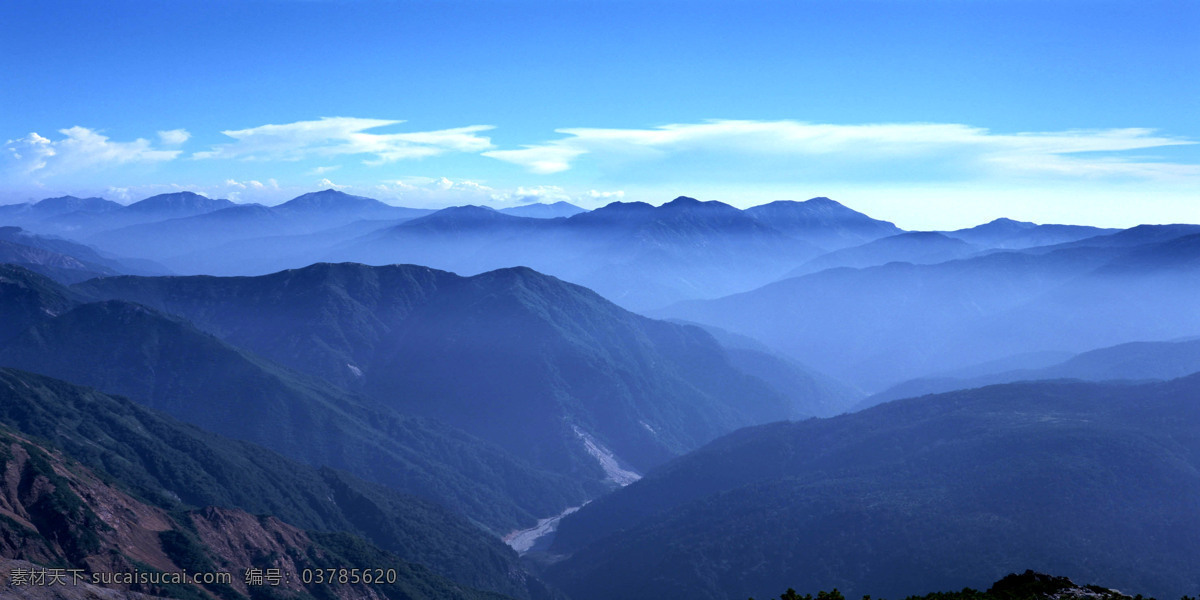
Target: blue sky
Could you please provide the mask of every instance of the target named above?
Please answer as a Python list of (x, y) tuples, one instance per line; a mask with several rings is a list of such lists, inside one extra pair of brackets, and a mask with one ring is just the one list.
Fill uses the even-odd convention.
[(620, 199), (660, 203), (682, 194), (747, 206), (775, 199), (826, 196), (908, 228), (959, 227), (1003, 216), (1027, 220), (1125, 226), (1143, 222), (1200, 222), (1200, 2), (1008, 1), (641, 1), (230, 1), (67, 2), (10, 0), (0, 4), (0, 174), (0, 203), (72, 193), (127, 201), (181, 188), (244, 202), (273, 203), (329, 186), (407, 206), (494, 205), (565, 199), (590, 207)]

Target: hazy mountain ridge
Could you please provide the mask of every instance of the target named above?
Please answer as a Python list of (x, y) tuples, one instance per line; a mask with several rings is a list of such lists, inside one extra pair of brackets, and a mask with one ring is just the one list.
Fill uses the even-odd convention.
[[(304, 372), (317, 374), (349, 388), (361, 388), (382, 402), (407, 412), (439, 418), (509, 449), (534, 462), (584, 480), (604, 477), (573, 429), (577, 425), (638, 469), (648, 467), (739, 426), (785, 418), (794, 410), (787, 399), (732, 366), (717, 342), (699, 330), (650, 320), (628, 313), (587, 290), (526, 269), (507, 269), (466, 278), (420, 266), (320, 265), (253, 278), (107, 278), (84, 283), (75, 289), (96, 297), (125, 298), (182, 316), (226, 340)], [(501, 403), (487, 398), (511, 398)]]
[(54, 317), (65, 312), (83, 300), (83, 296), (67, 289), (49, 278), (19, 266), (0, 264), (0, 308), (5, 317), (0, 322), (0, 344), (3, 344), (29, 327), (49, 317)]
[(903, 262), (913, 264), (934, 264), (968, 257), (981, 251), (980, 247), (937, 232), (907, 232), (872, 241), (862, 245), (841, 249), (816, 257), (788, 273), (786, 277), (795, 277), (839, 267), (862, 268), (894, 262)]
[(1003, 218), (999, 218), (987, 223), (970, 228), (941, 232), (947, 236), (985, 247), (1000, 249), (1020, 249), (1069, 243), (1097, 236), (1112, 234), (1119, 230), (1085, 226), (1049, 224), (1038, 224)]
[(479, 207), (456, 207), (368, 236), (329, 253), (328, 258), (376, 264), (404, 260), (469, 274), (520, 265), (584, 285), (625, 307), (644, 308), (664, 304), (672, 299), (719, 294), (720, 290), (746, 289), (774, 279), (799, 262), (820, 253), (820, 249), (803, 240), (788, 236), (735, 208), (717, 201), (703, 202), (681, 196), (657, 208), (641, 202), (615, 202), (595, 210), (560, 219), (520, 218)]
[(1200, 371), (1200, 341), (1190, 340), (1175, 342), (1131, 342), (1081, 353), (1066, 360), (1047, 367), (1006, 370), (969, 377), (935, 377), (906, 381), (865, 399), (853, 409), (860, 410), (884, 402), (896, 399), (1011, 382), (1036, 380), (1075, 379), (1090, 381), (1122, 381), (1169, 380)]
[(791, 420), (835, 416), (842, 413), (863, 399), (863, 392), (843, 382), (808, 367), (771, 349), (757, 340), (711, 326), (685, 321), (674, 321), (687, 325), (698, 326), (714, 337), (726, 351), (732, 364), (747, 374), (758, 377), (792, 401)]
[[(1094, 238), (1048, 251), (1005, 251), (931, 265), (891, 264), (861, 269), (834, 269), (778, 282), (753, 291), (710, 301), (689, 301), (654, 313), (714, 325), (757, 338), (807, 364), (868, 389), (878, 389), (921, 374), (937, 372), (1018, 353), (1049, 350), (1078, 352), (1123, 342), (1174, 338), (1200, 328), (1189, 301), (1194, 295), (1197, 245), (1180, 236), (1148, 244), (1125, 243), (1140, 232)], [(1164, 231), (1148, 228), (1160, 239)]]
[(0, 226), (0, 263), (17, 264), (41, 273), (63, 283), (74, 283), (95, 277), (122, 274), (154, 275), (167, 273), (165, 267), (144, 259), (118, 259), (101, 253), (92, 247), (59, 238), (37, 235), (15, 226)]
[(412, 417), (325, 383), (298, 375), (199, 331), (185, 321), (119, 300), (77, 305), (50, 290), (45, 301), (35, 298), (27, 303), (59, 307), (50, 314), (36, 308), (22, 331), (0, 343), (0, 364), (22, 368), (128, 395), (147, 405), (222, 434), (253, 441), (310, 464), (335, 466), (397, 489), (435, 499), (502, 533), (583, 501), (589, 494), (577, 483), (537, 469), (497, 447), (446, 425)]
[[(481, 207), (452, 207), (438, 212), (389, 206), (373, 199), (327, 190), (306, 194), (278, 206), (238, 205), (184, 192), (158, 196), (102, 213), (73, 212), (39, 223), (38, 229), (95, 243), (109, 251), (158, 259), (177, 271), (219, 274), (261, 274), (318, 261), (352, 261), (373, 264), (416, 263), (466, 274), (523, 265), (588, 286), (626, 307), (652, 308), (685, 298), (715, 297), (764, 285), (827, 250), (861, 243), (901, 232), (894, 225), (870, 218), (824, 197), (802, 202), (781, 201), (743, 211), (716, 201), (701, 202), (682, 196), (659, 207), (639, 202), (615, 202), (590, 212), (565, 203), (528, 205), (497, 210)], [(375, 230), (354, 234), (340, 228), (359, 222)], [(272, 244), (269, 239), (289, 237), (289, 245)], [(268, 256), (247, 250), (269, 246)]]
[(1200, 498), (1200, 438), (1195, 435), (1200, 416), (1194, 401), (1200, 389), (1200, 374), (1169, 382), (1140, 385), (1061, 383), (1013, 384), (898, 401), (834, 419), (775, 424), (740, 430), (648, 474), (643, 480), (581, 509), (562, 521), (552, 552), (575, 554), (548, 571), (575, 598), (657, 598), (667, 591), (699, 598), (763, 596), (783, 587), (841, 590), (898, 597), (932, 587), (953, 588), (1029, 567), (1171, 598), (1196, 589), (1200, 582), (1187, 566), (1200, 558), (1200, 543), (1190, 535), (1200, 524), (1194, 505)]
[(381, 220), (397, 222), (422, 216), (434, 211), (391, 206), (370, 198), (350, 195), (330, 189), (302, 195), (279, 205), (269, 207), (257, 204), (215, 205), (209, 210), (151, 222), (134, 224), (97, 233), (89, 239), (98, 245), (124, 254), (157, 255), (174, 262), (177, 255), (209, 251), (224, 244), (270, 236), (309, 234), (365, 220)]
[(889, 222), (873, 219), (862, 213), (852, 210), (829, 198), (818, 197), (803, 202), (789, 201), (777, 201), (749, 208), (745, 212), (751, 216), (787, 234), (804, 239), (828, 250), (835, 250), (902, 233), (901, 229)]
[(500, 212), (516, 216), (540, 218), (551, 218), (568, 217), (587, 211), (587, 210), (568, 202), (562, 201), (551, 203), (534, 203), (500, 209)]

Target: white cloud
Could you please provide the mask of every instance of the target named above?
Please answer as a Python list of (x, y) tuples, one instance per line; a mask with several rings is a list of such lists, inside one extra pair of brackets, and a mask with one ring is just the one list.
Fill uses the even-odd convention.
[(323, 178), (317, 182), (318, 188), (323, 189), (341, 189), (349, 186), (344, 185), (340, 185), (335, 183), (327, 178)]
[(567, 137), (515, 150), (494, 150), (482, 154), (524, 167), (534, 173), (546, 174), (566, 171), (583, 157), (647, 161), (699, 153), (734, 160), (756, 161), (765, 157), (799, 163), (820, 157), (826, 164), (861, 168), (867, 164), (920, 160), (927, 165), (955, 164), (978, 174), (999, 170), (1005, 173), (1054, 174), (1072, 176), (1127, 176), (1153, 178), (1195, 174), (1196, 165), (1134, 161), (1117, 157), (1091, 157), (1077, 153), (1116, 152), (1191, 144), (1195, 141), (1158, 135), (1154, 130), (1139, 128), (998, 134), (968, 125), (929, 123), (841, 125), (789, 121), (720, 120), (688, 124), (674, 124), (646, 129), (569, 128), (556, 130)]
[(187, 141), (192, 135), (184, 129), (173, 129), (175, 130), (159, 131), (157, 133), (163, 145), (180, 145)]
[(366, 155), (365, 163), (373, 165), (407, 159), (423, 158), (453, 152), (479, 152), (493, 147), (489, 138), (477, 134), (489, 130), (492, 126), (478, 125), (441, 130), (382, 134), (367, 132), (371, 129), (400, 124), (404, 121), (341, 117), (326, 117), (313, 121), (303, 121), (286, 124), (272, 124), (240, 130), (225, 130), (223, 134), (234, 139), (234, 143), (215, 146), (210, 150), (193, 154), (194, 158), (232, 158), (248, 160), (299, 160), (312, 157), (328, 157), (344, 155)]
[(227, 179), (224, 185), (241, 189), (246, 189), (246, 185), (242, 183), (232, 179)]
[(1067, 155), (999, 155), (991, 157), (987, 160), (1000, 171), (1088, 178), (1122, 177), (1168, 181), (1175, 180), (1200, 179), (1200, 165), (1188, 164), (1117, 159), (1109, 157), (1088, 159)]
[(93, 130), (77, 126), (58, 131), (65, 137), (55, 141), (34, 132), (25, 137), (5, 142), (6, 158), (10, 168), (21, 174), (37, 178), (131, 163), (154, 163), (172, 160), (181, 153), (177, 150), (156, 150), (148, 140), (140, 138), (130, 142), (116, 142)]
[(513, 190), (491, 194), (491, 200), (502, 203), (551, 203), (559, 201), (573, 202), (574, 197), (561, 187), (549, 185), (526, 187), (520, 186)]
[(591, 190), (588, 195), (594, 199), (616, 199), (623, 198), (625, 194), (624, 190), (608, 191)]
[(576, 158), (591, 151), (585, 140), (577, 137), (572, 140), (559, 141), (539, 146), (525, 145), (521, 150), (499, 150), (483, 152), (483, 155), (523, 166), (535, 174), (549, 174), (568, 170), (571, 166), (571, 162)]
[(330, 172), (340, 169), (342, 167), (339, 165), (335, 165), (331, 166), (320, 166), (313, 169), (308, 174), (317, 175), (323, 175)]
[(129, 187), (108, 187), (105, 196), (108, 198), (114, 198), (121, 201), (127, 201), (131, 199)]

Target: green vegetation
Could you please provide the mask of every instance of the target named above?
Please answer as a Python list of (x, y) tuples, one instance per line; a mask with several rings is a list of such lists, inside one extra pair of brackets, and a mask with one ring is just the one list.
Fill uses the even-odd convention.
[[(162, 573), (157, 569), (129, 557), (162, 551), (175, 567), (191, 574), (226, 573), (236, 577), (247, 566), (266, 567), (278, 556), (264, 551), (248, 565), (240, 555), (221, 555), (201, 539), (192, 512), (175, 512), (171, 528), (158, 532), (154, 541), (120, 535), (100, 521), (84, 498), (99, 499), (104, 509), (116, 509), (115, 514), (144, 515), (151, 509), (134, 500), (120, 499), (121, 493), (98, 481), (87, 468), (62, 458), (58, 450), (41, 442), (24, 441), (0, 426), (0, 442), (19, 445), (24, 457), (19, 477), (0, 480), (0, 497), (17, 500), (16, 511), (25, 511), (38, 527), (35, 532), (6, 517), (0, 519), (0, 556), (24, 558), (43, 565), (83, 569), (85, 573)], [(410, 564), (358, 537), (343, 533), (302, 532), (269, 516), (259, 519), (265, 530), (286, 538), (316, 540), (287, 547), (300, 570), (331, 569), (340, 572), (384, 571), (391, 583), (372, 587), (384, 597), (399, 600), (504, 600), (510, 596), (478, 591), (445, 578), (426, 567)], [(205, 591), (222, 600), (246, 600), (230, 583), (203, 584), (203, 590), (192, 584), (161, 583), (133, 581), (129, 590), (184, 600), (209, 598)], [(345, 598), (346, 584), (336, 591), (333, 584), (353, 583), (336, 576), (319, 584), (306, 585), (309, 593), (268, 594), (264, 596), (302, 600)], [(215, 549), (232, 542), (248, 549), (260, 543), (236, 530), (218, 528), (205, 534), (217, 537)], [(201, 515), (244, 522), (252, 517), (240, 511), (208, 508)], [(84, 527), (91, 536), (85, 545), (74, 528), (63, 528), (63, 524)], [(59, 560), (58, 548), (63, 550), (68, 560)], [(29, 552), (37, 549), (47, 549), (39, 555)], [(259, 590), (252, 588), (255, 597), (263, 597)]]
[[(160, 532), (159, 539), (163, 551), (174, 564), (192, 573), (212, 573), (224, 570), (218, 568), (198, 538), (192, 532), (176, 528)], [(229, 584), (205, 584), (206, 589), (221, 598), (232, 600), (242, 598)], [(168, 593), (176, 592), (195, 593), (186, 586), (173, 586), (165, 586)], [(178, 522), (184, 522), (188, 519), (179, 519)]]
[[(308, 558), (313, 569), (340, 569), (350, 565), (361, 566), (375, 573), (382, 571), (385, 581), (392, 570), (396, 576), (396, 583), (369, 584), (371, 588), (377, 590), (394, 599), (425, 598), (432, 600), (503, 600), (501, 595), (470, 590), (433, 576), (427, 568), (403, 562), (356, 537), (337, 533), (312, 533), (311, 537), (315, 545), (308, 551)], [(330, 586), (312, 586), (312, 590), (320, 600), (334, 600)]]
[(1200, 587), (1200, 540), (1193, 533), (1200, 530), (1200, 414), (1194, 407), (1200, 391), (1200, 375), (1165, 383), (1128, 385), (1051, 382), (1006, 385), (900, 401), (833, 419), (774, 424), (738, 431), (665, 466), (637, 483), (594, 502), (562, 521), (551, 552), (571, 557), (548, 568), (545, 576), (577, 600), (616, 598), (643, 600), (674, 593), (697, 598), (744, 597), (774, 589), (835, 586), (846, 595), (869, 592), (896, 599), (935, 586), (963, 587), (1025, 565), (1173, 598)]
[(29, 457), (21, 477), (21, 487), (28, 489), (38, 484), (40, 478), (49, 484), (49, 489), (38, 496), (27, 508), (31, 520), (40, 534), (64, 550), (67, 559), (73, 564), (79, 564), (85, 556), (95, 553), (101, 548), (99, 532), (111, 530), (71, 488), (67, 480), (55, 472), (44, 452), (38, 447), (26, 443), (22, 445)]
[(239, 508), (255, 514), (272, 514), (298, 527), (328, 531), (346, 531), (360, 535), (409, 562), (427, 565), (440, 574), (474, 588), (495, 590), (520, 599), (543, 595), (543, 586), (524, 571), (511, 549), (466, 520), (433, 503), (399, 493), (332, 469), (316, 469), (290, 460), (249, 443), (230, 440), (175, 421), (124, 399), (41, 376), (0, 368), (0, 423), (54, 444), (85, 465), (103, 471), (148, 503), (169, 509), (215, 505)]

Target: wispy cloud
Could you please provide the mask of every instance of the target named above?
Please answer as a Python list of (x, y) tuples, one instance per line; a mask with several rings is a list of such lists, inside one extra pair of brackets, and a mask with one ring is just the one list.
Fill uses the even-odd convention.
[(175, 146), (185, 143), (192, 136), (186, 129), (173, 129), (175, 130), (159, 131), (157, 133), (162, 144), (166, 145)]
[(54, 140), (34, 132), (22, 138), (6, 141), (5, 146), (5, 159), (9, 168), (19, 174), (36, 178), (132, 163), (152, 163), (169, 161), (180, 155), (181, 151), (156, 149), (149, 140), (139, 138), (129, 142), (116, 142), (92, 129), (77, 126), (57, 131), (63, 138)]
[(1197, 165), (1142, 161), (1112, 157), (1088, 157), (1088, 152), (1120, 152), (1197, 143), (1189, 140), (1159, 135), (1153, 130), (1137, 128), (996, 134), (986, 129), (959, 124), (924, 123), (839, 125), (790, 121), (715, 120), (699, 123), (667, 125), (644, 129), (569, 128), (556, 130), (566, 137), (513, 150), (489, 150), (483, 155), (522, 166), (534, 173), (549, 174), (568, 170), (585, 157), (651, 161), (696, 154), (752, 161), (768, 158), (801, 164), (816, 157), (824, 164), (847, 168), (898, 161), (920, 161), (939, 170), (939, 164), (954, 164), (956, 169), (977, 174), (1049, 174), (1086, 177), (1125, 176), (1153, 178), (1197, 175)]
[(493, 147), (489, 138), (477, 134), (493, 128), (487, 125), (477, 125), (440, 130), (393, 133), (372, 133), (368, 130), (401, 124), (405, 121), (342, 117), (327, 117), (312, 121), (303, 121), (286, 124), (270, 124), (247, 129), (222, 131), (224, 135), (234, 139), (233, 143), (215, 146), (208, 151), (198, 152), (193, 155), (197, 159), (218, 158), (253, 160), (298, 160), (314, 157), (329, 157), (345, 155), (364, 155), (364, 163), (374, 165), (401, 160), (430, 157), (452, 152), (480, 152)]
[(601, 200), (611, 200), (623, 198), (626, 193), (622, 190), (606, 191), (590, 190), (588, 194), (590, 198)]
[(484, 155), (525, 167), (533, 173), (544, 174), (556, 173), (570, 169), (572, 161), (578, 157), (592, 151), (590, 140), (577, 136), (577, 137), (541, 145), (527, 145), (518, 150), (498, 150), (483, 152)]
[(520, 185), (514, 190), (492, 194), (491, 199), (500, 203), (551, 203), (559, 201), (572, 201), (576, 199), (560, 186), (546, 185), (526, 187)]

